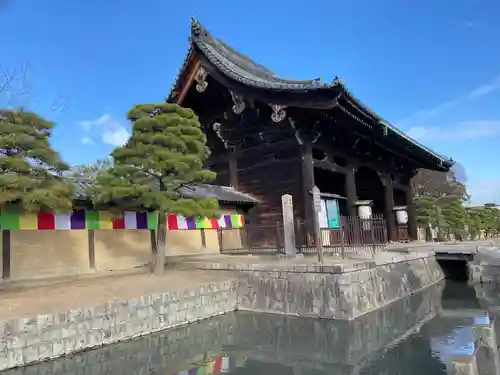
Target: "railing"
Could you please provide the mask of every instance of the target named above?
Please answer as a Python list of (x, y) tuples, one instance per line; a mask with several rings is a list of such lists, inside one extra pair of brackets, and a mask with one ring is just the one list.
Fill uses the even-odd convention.
[[(376, 251), (385, 248), (387, 244), (387, 230), (385, 221), (382, 215), (375, 215), (370, 219), (366, 220), (356, 217), (340, 217), (340, 229), (321, 228), (321, 244), (325, 253), (345, 254), (345, 252)], [(250, 224), (240, 229), (219, 229), (219, 243), (221, 253), (230, 254), (255, 253), (284, 253), (284, 232), (282, 223), (278, 222), (274, 224)], [(299, 219), (294, 225), (295, 245), (298, 251), (302, 253), (315, 253), (317, 249), (315, 237), (314, 224)]]
[(410, 240), (408, 229), (408, 225), (406, 224), (398, 224), (397, 227), (397, 240), (400, 242), (409, 242)]

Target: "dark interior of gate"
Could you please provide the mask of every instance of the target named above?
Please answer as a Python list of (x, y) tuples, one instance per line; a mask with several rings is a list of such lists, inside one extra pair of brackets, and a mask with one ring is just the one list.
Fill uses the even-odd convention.
[[(197, 113), (204, 128), (211, 154), (205, 165), (217, 173), (216, 184), (229, 185), (258, 199), (260, 203), (245, 214), (246, 226), (242, 229), (243, 247), (276, 249), (283, 246), (281, 197), (285, 194), (292, 195), (297, 247), (306, 249), (314, 247), (314, 211), (311, 191), (315, 185), (328, 197), (336, 197), (342, 224), (341, 228), (324, 228), (322, 238), (326, 247), (362, 244), (382, 244), (390, 240), (416, 239), (417, 234), (410, 180), (419, 168), (447, 171), (453, 163), (418, 144), (387, 123), (352, 95), (339, 78), (330, 83), (319, 80), (293, 80), (282, 78), (215, 38), (196, 20), (191, 26), (190, 48), (175, 84), (167, 100), (192, 109)], [(373, 214), (369, 224), (358, 216), (358, 201), (370, 201)], [(397, 226), (395, 210), (399, 206), (404, 206), (408, 214), (408, 223), (401, 226)]]

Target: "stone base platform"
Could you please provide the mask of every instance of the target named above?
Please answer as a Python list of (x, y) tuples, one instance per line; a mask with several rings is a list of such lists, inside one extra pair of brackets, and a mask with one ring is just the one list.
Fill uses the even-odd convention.
[(387, 305), (436, 283), (445, 278), (433, 254), (418, 252), (381, 252), (372, 257), (367, 255), (346, 259), (326, 257), (323, 264), (317, 263), (316, 258), (307, 256), (301, 259), (282, 259), (271, 256), (221, 256), (209, 259), (185, 261), (175, 266), (185, 269), (195, 269), (229, 271), (237, 271), (236, 276), (239, 281), (238, 292), (238, 309), (243, 310), (301, 316), (346, 320), (351, 320)]

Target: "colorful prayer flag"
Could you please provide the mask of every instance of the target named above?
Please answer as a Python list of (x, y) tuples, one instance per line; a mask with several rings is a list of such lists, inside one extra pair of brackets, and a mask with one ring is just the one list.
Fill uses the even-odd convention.
[(30, 230), (37, 230), (38, 228), (38, 215), (37, 213), (33, 213), (29, 212), (31, 213), (25, 213), (21, 215), (19, 215), (19, 228), (17, 229)]
[[(152, 230), (158, 227), (158, 212), (139, 212), (125, 211), (121, 216), (106, 211), (84, 210), (75, 210), (71, 212), (52, 212), (46, 211), (35, 213), (20, 213), (16, 211), (0, 211), (0, 229), (9, 230), (97, 230), (112, 229), (116, 230), (133, 229)], [(169, 230), (206, 229), (233, 228), (242, 228), (244, 223), (243, 216), (238, 214), (224, 215), (217, 219), (204, 217), (192, 218), (186, 218), (181, 215), (167, 214), (167, 226)]]

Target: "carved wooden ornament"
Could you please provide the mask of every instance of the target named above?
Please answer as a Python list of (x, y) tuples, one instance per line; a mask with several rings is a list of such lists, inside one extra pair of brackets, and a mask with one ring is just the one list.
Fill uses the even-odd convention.
[(208, 86), (208, 82), (206, 80), (208, 75), (206, 71), (203, 67), (199, 67), (193, 79), (197, 82), (196, 89), (199, 93), (205, 92)]
[(233, 112), (236, 114), (240, 114), (245, 110), (246, 106), (245, 102), (242, 96), (239, 95), (231, 91), (230, 90), (231, 97), (233, 101), (234, 105), (232, 107)]
[(217, 136), (223, 143), (226, 149), (228, 148), (228, 142), (224, 138), (222, 135), (221, 128), (221, 124), (217, 122), (213, 123), (212, 127), (215, 132)]
[(287, 108), (287, 107), (283, 105), (273, 104), (269, 104), (269, 105), (273, 111), (271, 118), (273, 122), (278, 123), (285, 119), (286, 117), (286, 113), (285, 108)]

